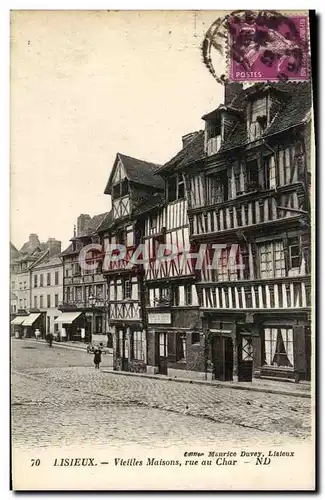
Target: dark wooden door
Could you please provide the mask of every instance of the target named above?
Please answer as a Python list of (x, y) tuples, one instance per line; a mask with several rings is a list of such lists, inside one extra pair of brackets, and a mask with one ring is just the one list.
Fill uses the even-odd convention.
[(167, 333), (159, 333), (159, 340), (158, 363), (159, 373), (167, 375), (167, 371), (168, 367), (167, 363), (168, 357), (168, 350), (167, 346), (168, 338)]
[(212, 361), (214, 365), (214, 371), (215, 379), (225, 381), (232, 380), (233, 376), (233, 345), (231, 337), (216, 335), (212, 339)]
[(123, 371), (128, 371), (128, 343), (125, 329), (121, 327), (118, 331), (118, 355), (121, 361), (121, 367)]
[(239, 340), (239, 344), (238, 355), (239, 359), (238, 366), (238, 381), (252, 381), (253, 367), (253, 354), (252, 335), (240, 335)]

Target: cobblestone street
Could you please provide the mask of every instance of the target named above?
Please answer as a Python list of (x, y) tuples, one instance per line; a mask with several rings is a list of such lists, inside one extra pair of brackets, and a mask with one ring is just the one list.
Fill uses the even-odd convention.
[[(279, 445), (287, 441), (298, 442), (297, 438), (305, 440), (310, 436), (310, 399), (227, 388), (125, 376), (94, 370), (93, 356), (83, 351), (55, 346), (51, 349), (43, 343), (21, 340), (12, 340), (12, 429), (14, 446), (23, 448), (52, 446), (87, 445), (103, 445), (108, 442), (112, 446), (135, 443), (150, 447), (167, 445), (167, 443), (193, 445), (199, 442), (217, 445), (226, 443), (229, 439), (243, 444), (254, 439), (256, 443)], [(112, 364), (111, 355), (103, 355), (102, 369)]]

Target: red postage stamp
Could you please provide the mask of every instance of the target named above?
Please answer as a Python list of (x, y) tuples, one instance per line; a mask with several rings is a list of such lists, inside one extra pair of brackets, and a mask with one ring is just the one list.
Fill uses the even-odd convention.
[(229, 16), (227, 21), (228, 27), (229, 51), (229, 79), (233, 81), (284, 81), (289, 80), (302, 81), (309, 79), (309, 38), (308, 34), (309, 26), (307, 16), (299, 15), (286, 16), (278, 13), (262, 12), (256, 13), (247, 11)]

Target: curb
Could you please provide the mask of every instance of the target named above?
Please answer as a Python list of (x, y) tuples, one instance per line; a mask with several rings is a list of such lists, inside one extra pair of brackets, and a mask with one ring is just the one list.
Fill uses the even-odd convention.
[[(57, 342), (53, 342), (53, 346), (54, 345), (58, 347), (69, 349), (72, 349), (86, 352), (86, 346), (85, 348), (77, 346), (70, 345), (66, 345), (63, 343)], [(46, 341), (43, 339), (39, 340), (31, 339), (19, 339), (21, 340), (36, 343), (46, 344)]]
[(105, 373), (116, 375), (136, 377), (141, 378), (141, 377), (150, 379), (159, 380), (167, 382), (171, 381), (174, 382), (191, 384), (202, 385), (206, 385), (211, 387), (224, 388), (230, 388), (236, 390), (245, 390), (253, 392), (259, 392), (272, 394), (276, 394), (288, 396), (307, 398), (311, 399), (311, 394), (302, 392), (294, 392), (282, 390), (254, 387), (231, 385), (231, 382), (227, 383), (219, 382), (211, 382), (203, 380), (188, 379), (182, 378), (172, 378), (167, 376), (161, 375), (141, 374), (129, 372), (125, 372), (105, 369), (100, 370)]

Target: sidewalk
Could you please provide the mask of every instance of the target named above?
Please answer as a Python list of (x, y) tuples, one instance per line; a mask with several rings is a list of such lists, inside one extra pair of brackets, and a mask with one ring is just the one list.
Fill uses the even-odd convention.
[(173, 378), (165, 375), (155, 375), (144, 373), (138, 373), (119, 371), (115, 371), (111, 369), (102, 369), (101, 372), (110, 373), (116, 375), (136, 377), (142, 377), (166, 381), (180, 382), (190, 384), (205, 385), (214, 386), (220, 388), (228, 388), (266, 393), (300, 397), (307, 398), (311, 398), (311, 383), (300, 382), (299, 384), (287, 382), (276, 381), (264, 379), (255, 379), (251, 382), (224, 382), (217, 380), (209, 381), (184, 378), (177, 377)]
[[(84, 351), (88, 348), (87, 347), (89, 344), (79, 341), (65, 341), (61, 342), (53, 341), (53, 343), (52, 344), (58, 347), (75, 349), (76, 350), (80, 350)], [(41, 343), (46, 343), (46, 340), (44, 339), (37, 340), (33, 338), (27, 338), (25, 339), (20, 339), (18, 340), (32, 341), (30, 342)], [(109, 349), (109, 354), (113, 354), (113, 349)]]

